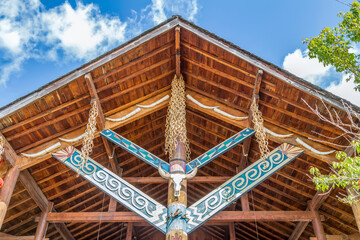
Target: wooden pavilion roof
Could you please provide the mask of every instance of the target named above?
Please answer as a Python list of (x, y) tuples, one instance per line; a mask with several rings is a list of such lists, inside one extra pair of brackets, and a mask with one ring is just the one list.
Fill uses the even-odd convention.
[[(342, 132), (321, 120), (305, 105), (303, 98), (312, 106), (321, 105), (321, 98), (328, 108), (337, 110), (342, 119), (346, 120), (346, 113), (341, 106), (341, 99), (259, 58), (175, 15), (170, 19), (130, 41), (32, 93), (0, 109), (0, 130), (19, 158), (21, 173), (10, 202), (2, 232), (14, 235), (34, 235), (37, 225), (35, 221), (48, 201), (52, 201), (57, 212), (107, 211), (110, 203), (109, 197), (52, 157), (49, 153), (35, 158), (24, 157), (22, 153), (37, 153), (60, 142), (62, 147), (71, 144), (59, 140), (60, 137), (70, 139), (82, 134), (86, 126), (92, 97), (97, 94), (105, 117), (121, 117), (133, 111), (137, 104), (151, 104), (170, 93), (170, 85), (175, 73), (175, 26), (181, 26), (181, 72), (185, 78), (187, 93), (204, 105), (217, 106), (227, 113), (238, 116), (248, 116), (256, 78), (259, 69), (263, 70), (259, 92), (259, 106), (265, 122), (265, 127), (277, 134), (294, 134), (286, 138), (270, 135), (269, 146), (272, 150), (285, 141), (303, 148), (295, 139), (300, 139), (319, 151), (345, 150), (337, 145), (347, 145), (345, 138), (327, 139), (318, 134), (334, 138)], [(306, 149), (305, 153), (251, 191), (248, 195), (251, 210), (262, 211), (306, 211), (308, 201), (316, 195), (313, 184), (307, 176), (310, 166), (315, 166), (324, 172), (328, 171), (328, 163), (335, 161), (334, 154), (323, 155)], [(248, 121), (234, 120), (187, 100), (187, 129), (193, 159), (237, 132), (249, 126)], [(146, 109), (121, 122), (105, 122), (105, 128), (110, 128), (142, 147), (167, 161), (167, 157), (164, 153), (164, 140), (167, 105), (166, 100), (152, 108)], [(160, 180), (156, 183), (136, 182), (134, 177), (159, 177), (158, 171), (120, 148), (115, 148), (115, 154), (123, 177), (165, 206), (167, 198), (167, 183)], [(287, 239), (296, 231), (300, 232), (300, 239), (308, 239), (314, 235), (311, 224), (302, 226), (306, 229), (301, 233), (298, 222), (259, 222), (235, 222), (236, 237), (240, 239)], [(67, 223), (63, 225), (50, 224), (46, 236), (50, 239), (61, 239), (64, 231), (79, 240), (96, 239), (99, 233), (100, 239), (125, 239), (126, 223)], [(350, 206), (337, 201), (338, 191), (333, 191), (319, 207), (319, 213), (324, 216), (323, 224), (327, 235), (346, 235), (358, 232)], [(240, 144), (198, 171), (198, 176), (230, 177), (236, 174), (238, 168), (256, 161), (260, 157), (257, 141), (252, 137), (246, 164), (242, 155), (248, 150)], [(188, 200), (190, 205), (218, 186), (221, 182), (198, 182), (194, 180), (188, 184)], [(216, 226), (204, 225), (194, 232), (194, 236), (200, 233), (212, 239), (227, 239), (228, 226), (223, 224)], [(106, 167), (111, 167), (103, 139), (97, 134), (91, 157)], [(156, 239), (158, 231), (148, 225), (134, 224), (137, 239)], [(89, 88), (84, 76), (91, 72), (95, 89)], [(239, 200), (232, 210), (242, 210)], [(326, 143), (312, 141), (308, 138), (331, 141)], [(127, 211), (124, 207), (118, 204), (117, 211)], [(77, 141), (74, 145), (81, 149), (81, 142)]]

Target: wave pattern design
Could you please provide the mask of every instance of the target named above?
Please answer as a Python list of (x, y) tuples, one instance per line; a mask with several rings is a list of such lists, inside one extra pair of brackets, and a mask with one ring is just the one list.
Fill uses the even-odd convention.
[(193, 160), (187, 164), (186, 168), (186, 172), (188, 173), (190, 172), (196, 167), (200, 168), (213, 160), (222, 154), (226, 152), (250, 137), (256, 132), (252, 129), (246, 128), (218, 145)]
[(187, 232), (190, 233), (202, 224), (234, 201), (253, 188), (294, 159), (304, 151), (299, 148), (286, 143), (272, 151), (269, 157), (264, 160), (259, 160), (239, 173), (206, 196), (195, 203), (187, 209), (187, 215), (190, 219), (187, 225)]
[[(130, 210), (138, 214), (151, 224), (164, 233), (166, 232), (166, 226), (167, 208), (149, 197), (144, 193), (99, 164), (92, 159), (88, 159), (87, 164), (80, 170), (80, 175), (96, 186), (101, 190), (116, 200), (121, 204), (125, 206)], [(81, 162), (80, 153), (79, 151), (72, 147), (68, 147), (52, 155), (76, 172), (79, 167)]]
[(161, 164), (163, 170), (164, 170), (169, 173), (169, 164), (148, 151), (133, 143), (125, 138), (114, 132), (112, 130), (106, 129), (100, 133), (101, 135), (110, 141), (127, 151), (144, 161), (158, 170), (159, 164)]

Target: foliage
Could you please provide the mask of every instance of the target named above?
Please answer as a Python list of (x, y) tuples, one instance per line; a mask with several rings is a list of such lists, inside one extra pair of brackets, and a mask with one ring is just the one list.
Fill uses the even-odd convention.
[(359, 66), (360, 54), (356, 54), (356, 44), (360, 42), (360, 5), (358, 2), (354, 1), (351, 6), (350, 11), (345, 13), (341, 12), (337, 15), (343, 19), (338, 25), (332, 29), (328, 27), (324, 28), (317, 37), (313, 37), (310, 39), (305, 39), (304, 42), (308, 44), (309, 56), (311, 58), (316, 58), (326, 66), (331, 65), (335, 67), (336, 71), (349, 74), (348, 82), (353, 77), (354, 81), (356, 84), (356, 90), (360, 92), (360, 70)]
[(331, 173), (327, 175), (321, 174), (319, 169), (315, 167), (311, 167), (310, 172), (312, 176), (313, 174), (312, 180), (316, 185), (316, 189), (324, 192), (329, 190), (334, 187), (339, 187), (345, 189), (348, 187), (352, 187), (355, 191), (354, 190), (355, 195), (351, 195), (342, 197), (339, 197), (339, 200), (344, 202), (349, 203), (353, 202), (354, 198), (358, 196), (358, 193), (360, 189), (360, 139), (357, 141), (352, 141), (351, 145), (354, 149), (354, 157), (347, 155), (344, 151), (339, 151), (336, 153), (336, 157), (340, 162), (333, 162), (331, 169)]
[[(310, 39), (305, 39), (304, 42), (308, 44), (309, 58), (316, 58), (326, 66), (331, 65), (338, 71), (349, 75), (348, 82), (351, 78), (355, 82), (356, 86), (355, 90), (360, 91), (360, 54), (357, 54), (354, 48), (360, 41), (360, 4), (354, 0), (351, 6), (350, 11), (345, 13), (341, 12), (337, 15), (343, 19), (336, 27), (332, 29), (328, 27), (323, 29), (318, 36)], [(359, 126), (353, 126), (345, 124), (340, 121), (334, 119), (328, 111), (331, 116), (329, 120), (321, 115), (321, 119), (326, 121), (343, 130), (345, 135), (352, 135), (354, 140), (351, 143), (355, 153), (348, 156), (345, 152), (340, 151), (336, 153), (336, 157), (340, 162), (335, 162), (330, 166), (331, 172), (327, 175), (321, 174), (320, 170), (314, 167), (309, 170), (313, 181), (316, 185), (316, 190), (329, 191), (335, 187), (346, 189), (348, 190), (348, 195), (338, 196), (339, 200), (348, 203), (354, 203), (356, 196), (359, 200), (360, 184), (360, 138), (357, 130)], [(354, 123), (352, 117), (354, 111), (348, 112), (349, 119), (352, 124)], [(355, 116), (359, 117), (356, 113)]]

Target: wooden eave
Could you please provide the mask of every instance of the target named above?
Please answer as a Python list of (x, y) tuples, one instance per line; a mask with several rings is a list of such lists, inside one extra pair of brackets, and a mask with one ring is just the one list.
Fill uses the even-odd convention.
[[(22, 160), (21, 170), (29, 172), (47, 199), (54, 202), (56, 212), (107, 211), (110, 203), (110, 198), (47, 154), (36, 158), (22, 157), (21, 153), (34, 153), (45, 149), (59, 142), (65, 147), (69, 144), (59, 141), (58, 137), (73, 138), (84, 132), (93, 95), (86, 83), (85, 74), (91, 74), (95, 89), (105, 117), (121, 117), (136, 109), (136, 104), (150, 104), (170, 93), (170, 84), (175, 72), (175, 26), (181, 26), (181, 70), (186, 83), (187, 93), (206, 105), (217, 106), (224, 111), (237, 116), (248, 116), (256, 76), (260, 68), (264, 72), (259, 89), (259, 105), (264, 117), (266, 127), (279, 134), (294, 134), (288, 138), (270, 137), (269, 145), (272, 150), (284, 141), (297, 145), (296, 138), (301, 138), (319, 151), (342, 150), (337, 145), (347, 144), (345, 139), (335, 139), (328, 143), (312, 142), (308, 138), (323, 140), (315, 132), (331, 137), (338, 136), (341, 132), (316, 117), (301, 100), (303, 98), (313, 106), (320, 103), (322, 98), (329, 108), (337, 110), (341, 118), (346, 122), (346, 115), (341, 106), (341, 99), (251, 54), (179, 17), (175, 16), (167, 21), (23, 98), (0, 109), (0, 130)], [(334, 161), (333, 155), (320, 155), (307, 150), (303, 155), (254, 189), (248, 195), (251, 210), (264, 211), (303, 211), (307, 209), (307, 202), (317, 194), (307, 176), (310, 166), (315, 166), (327, 172), (329, 162)], [(247, 121), (235, 121), (201, 107), (187, 100), (187, 126), (193, 159), (199, 155), (249, 125)], [(120, 123), (106, 122), (104, 128), (110, 128), (165, 160), (164, 149), (164, 140), (167, 103), (143, 111)], [(2, 230), (7, 234), (28, 236), (35, 233), (37, 224), (33, 220), (42, 211), (19, 181), (12, 197)], [(119, 148), (115, 148), (115, 154), (124, 178), (133, 178), (133, 184), (166, 206), (168, 184), (159, 180), (149, 183), (140, 182), (143, 177), (159, 177), (156, 170)], [(320, 207), (319, 211), (325, 218), (324, 225), (326, 234), (348, 235), (357, 231), (350, 206), (337, 202), (335, 190)], [(237, 236), (246, 239), (257, 239), (257, 233), (261, 239), (287, 239), (297, 226), (295, 222), (253, 222), (236, 222), (234, 227)], [(95, 239), (100, 228), (101, 239), (111, 239), (115, 236), (125, 239), (126, 223), (87, 223), (67, 223), (66, 227), (76, 239)], [(234, 175), (241, 164), (243, 149), (241, 144), (198, 171), (199, 177), (229, 177)], [(195, 182), (189, 182), (188, 193), (190, 205), (216, 187), (220, 182)], [(97, 134), (92, 158), (110, 169), (109, 155), (103, 140)], [(193, 234), (205, 233), (215, 239), (225, 239), (229, 227), (222, 225), (213, 226), (204, 225)], [(256, 141), (253, 137), (249, 144), (247, 164), (254, 162), (260, 157)], [(158, 234), (152, 227), (134, 225), (139, 239)], [(54, 225), (50, 225), (47, 235), (48, 239), (62, 239)], [(311, 226), (307, 226), (300, 238), (305, 239), (314, 236)], [(234, 210), (242, 210), (241, 202), (237, 202)], [(118, 204), (117, 211), (127, 211), (124, 207)], [(81, 141), (72, 144), (81, 148)]]

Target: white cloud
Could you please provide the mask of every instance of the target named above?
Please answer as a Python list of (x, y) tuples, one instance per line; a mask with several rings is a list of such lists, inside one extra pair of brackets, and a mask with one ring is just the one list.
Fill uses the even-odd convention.
[(151, 12), (153, 20), (155, 24), (158, 24), (166, 20), (166, 18), (164, 6), (164, 1), (162, 0), (152, 0), (152, 6), (151, 8), (152, 12)]
[[(325, 67), (316, 59), (310, 59), (307, 54), (307, 52), (303, 52), (299, 49), (296, 49), (293, 53), (289, 53), (285, 58), (283, 64), (284, 69), (308, 81), (318, 85), (323, 85), (327, 86), (326, 90), (355, 104), (360, 106), (360, 93), (354, 90), (355, 84), (351, 80), (348, 82), (346, 81), (347, 75), (336, 73), (334, 69), (330, 66)], [(358, 51), (360, 49), (355, 46), (353, 46), (354, 51)], [(342, 81), (335, 81), (339, 79), (340, 77)], [(330, 83), (327, 81), (332, 81)], [(336, 77), (339, 75), (339, 78)]]
[(336, 85), (337, 84), (333, 83), (328, 87), (327, 86), (326, 90), (338, 96), (348, 100), (349, 101), (358, 106), (360, 106), (360, 92), (358, 92), (354, 90), (355, 86), (355, 83), (351, 79), (348, 83), (346, 80), (348, 76), (349, 75), (344, 75), (340, 83)]
[(196, 21), (195, 17), (198, 12), (199, 8), (198, 5), (197, 0), (178, 0), (174, 1), (168, 0), (169, 1), (159, 0), (152, 0), (152, 6), (151, 13), (152, 19), (155, 24), (158, 24), (164, 21), (169, 17), (176, 14), (181, 15), (186, 19), (190, 20), (191, 21)]
[(198, 11), (197, 0), (153, 0), (151, 4), (143, 8), (139, 13), (132, 11), (133, 17), (122, 22), (118, 16), (112, 16), (101, 13), (97, 5), (77, 2), (74, 8), (67, 2), (48, 10), (43, 6), (40, 0), (0, 0), (0, 85), (4, 86), (14, 73), (21, 71), (23, 63), (30, 59), (36, 59), (40, 61), (54, 61), (65, 62), (89, 60), (109, 50), (124, 41), (142, 32), (144, 28), (148, 28), (165, 20), (175, 14), (180, 14), (193, 22)]
[(118, 17), (112, 17), (105, 15), (101, 15), (98, 7), (92, 4), (84, 5), (79, 2), (74, 10), (68, 2), (54, 8), (42, 14), (41, 21), (44, 33), (46, 33), (47, 44), (54, 46), (56, 49), (63, 50), (66, 56), (74, 58), (87, 60), (107, 51), (111, 47), (125, 40), (125, 33), (126, 23), (122, 23)]
[(324, 67), (322, 63), (321, 63), (316, 59), (310, 59), (307, 54), (307, 52), (303, 53), (300, 49), (296, 49), (293, 53), (289, 53), (285, 58), (283, 64), (284, 69), (294, 74), (299, 77), (303, 78), (308, 81), (315, 84), (319, 84), (324, 76), (327, 74), (330, 69), (330, 66)]

